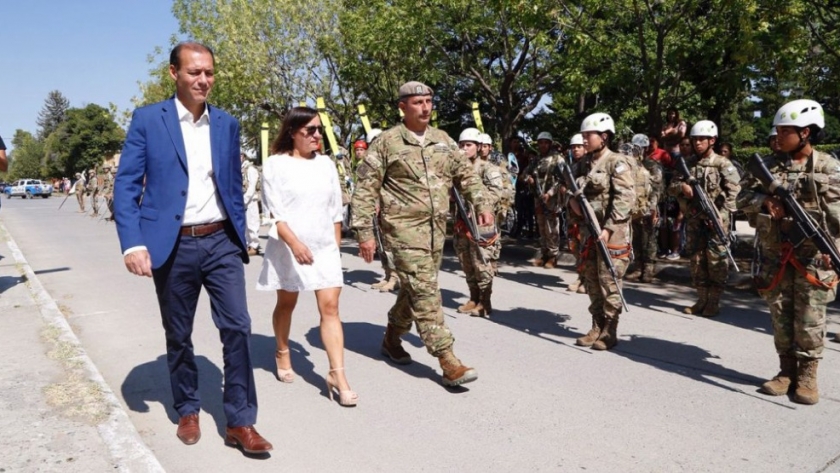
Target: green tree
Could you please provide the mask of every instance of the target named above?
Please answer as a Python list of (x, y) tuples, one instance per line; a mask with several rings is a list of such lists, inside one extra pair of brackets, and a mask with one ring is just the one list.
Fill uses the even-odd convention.
[(29, 132), (19, 129), (15, 133), (12, 139), (12, 143), (14, 148), (9, 157), (10, 165), (8, 176), (10, 180), (26, 178), (37, 178), (46, 177), (43, 171), (42, 164), (44, 152), (44, 144)]
[(67, 119), (48, 139), (45, 145), (44, 151), (46, 171), (51, 177), (71, 176), (77, 172), (99, 166), (108, 157), (120, 151), (125, 136), (123, 129), (118, 126), (109, 110), (96, 104), (90, 104), (83, 108), (72, 108), (68, 110)]
[(38, 136), (39, 140), (44, 140), (66, 120), (67, 113), (70, 103), (68, 99), (58, 90), (53, 90), (48, 95), (43, 106), (38, 115), (36, 122), (39, 125)]

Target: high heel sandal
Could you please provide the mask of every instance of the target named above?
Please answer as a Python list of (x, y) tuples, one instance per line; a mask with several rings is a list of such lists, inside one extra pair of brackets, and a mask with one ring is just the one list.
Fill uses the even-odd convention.
[(341, 368), (331, 369), (325, 379), (330, 400), (333, 401), (333, 388), (338, 391), (339, 397), (338, 402), (341, 406), (348, 407), (353, 407), (357, 405), (358, 400), (358, 396), (353, 390), (347, 390), (343, 391), (339, 389), (337, 383), (333, 382), (332, 373), (338, 371), (343, 371), (344, 367)]
[(296, 377), (295, 373), (292, 368), (287, 369), (281, 368), (280, 365), (281, 356), (284, 355), (290, 358), (289, 349), (283, 350), (277, 349), (275, 355), (276, 367), (276, 376), (279, 381), (286, 383), (292, 383)]

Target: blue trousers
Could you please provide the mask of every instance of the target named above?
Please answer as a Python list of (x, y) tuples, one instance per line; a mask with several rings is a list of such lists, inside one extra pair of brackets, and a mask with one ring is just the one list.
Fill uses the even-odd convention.
[(210, 297), (212, 318), (219, 331), (223, 349), (224, 371), (224, 388), (223, 401), (228, 427), (248, 426), (256, 423), (257, 404), (255, 384), (250, 353), (251, 322), (247, 307), (242, 249), (234, 243), (232, 230), (227, 229), (202, 237), (180, 236), (170, 257), (160, 268), (152, 270), (166, 338), (167, 359), (175, 408), (180, 417), (199, 412), (198, 373), (191, 337), (196, 307), (202, 285)]

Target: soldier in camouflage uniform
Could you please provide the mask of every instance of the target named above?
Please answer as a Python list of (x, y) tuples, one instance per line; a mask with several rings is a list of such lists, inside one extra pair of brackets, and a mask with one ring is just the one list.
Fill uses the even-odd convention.
[(445, 132), (429, 126), (432, 108), (432, 89), (418, 82), (409, 82), (399, 88), (399, 108), (405, 115), (402, 123), (382, 133), (372, 145), (357, 171), (358, 184), (352, 202), (354, 209), (353, 224), (359, 242), (360, 254), (366, 262), (372, 261), (376, 248), (372, 219), (378, 205), (381, 210), (381, 230), (393, 251), (395, 267), (400, 281), (400, 291), (395, 304), (388, 314), (388, 324), (381, 350), (384, 355), (396, 363), (406, 364), (411, 362), (411, 358), (401, 345), (401, 335), (409, 331), (413, 321), (429, 353), (438, 358), (443, 371), (442, 384), (453, 387), (477, 379), (477, 371), (462, 364), (452, 352), (454, 339), (444, 320), (438, 278), (449, 211), (450, 190), (453, 184), (457, 186), (466, 200), (474, 206), (479, 226), (493, 225), (492, 206), (488, 203), (481, 182), (468, 161), (462, 157), (455, 143)]
[(100, 203), (98, 199), (102, 189), (103, 181), (102, 177), (98, 175), (98, 174), (95, 168), (90, 170), (87, 183), (87, 191), (91, 197), (91, 203), (93, 211), (91, 217), (95, 217), (99, 215)]
[(101, 192), (106, 204), (106, 206), (109, 212), (109, 216), (104, 218), (107, 221), (113, 221), (114, 219), (113, 199), (114, 183), (114, 170), (109, 166), (105, 166), (103, 169), (104, 173), (103, 178), (103, 184)]
[[(565, 159), (552, 150), (553, 138), (550, 133), (542, 132), (538, 136), (539, 157), (531, 161), (524, 173), (525, 182), (530, 185), (530, 189), (533, 196), (538, 229), (540, 236), (541, 252), (539, 258), (534, 261), (535, 266), (543, 266), (549, 269), (556, 267), (556, 260), (559, 250), (559, 225), (558, 210), (560, 202), (559, 195), (555, 193), (556, 184), (558, 184), (555, 171), (558, 164), (565, 164)], [(542, 194), (536, 189), (538, 181), (541, 188)]]
[[(761, 297), (768, 303), (772, 322), (775, 346), (780, 362), (780, 373), (762, 385), (761, 392), (776, 396), (788, 394), (790, 389), (795, 388), (793, 400), (798, 403), (811, 404), (818, 402), (817, 367), (822, 355), (826, 330), (826, 304), (835, 300), (837, 277), (828, 258), (822, 254), (811, 240), (791, 241), (793, 223), (780, 200), (754, 177), (748, 175), (738, 199), (738, 208), (744, 210), (755, 224), (758, 241), (753, 273)], [(778, 131), (777, 141), (782, 153), (765, 158), (765, 163), (776, 182), (788, 188), (805, 210), (832, 238), (836, 247), (840, 233), (840, 162), (829, 155), (813, 149), (812, 145), (822, 133), (825, 123), (822, 106), (811, 100), (795, 100), (782, 106), (774, 117), (774, 124)]]
[[(577, 345), (599, 350), (609, 350), (617, 344), (617, 328), (622, 307), (619, 290), (594, 243), (594, 239), (599, 238), (606, 243), (619, 280), (624, 276), (631, 254), (631, 238), (630, 219), (636, 198), (635, 194), (632, 157), (611, 151), (608, 146), (615, 134), (615, 126), (611, 117), (604, 113), (595, 113), (584, 119), (581, 129), (587, 154), (572, 169), (581, 190), (593, 208), (602, 231), (600, 235), (590, 235), (585, 225), (581, 225), (580, 237), (583, 243), (582, 252), (584, 282), (591, 301), (589, 308), (592, 318), (592, 327), (587, 334), (576, 341)], [(579, 220), (583, 214), (575, 199), (569, 199), (569, 207)]]
[[(718, 315), (720, 301), (729, 273), (729, 261), (727, 255), (728, 241), (719, 241), (707, 215), (703, 212), (693, 195), (692, 187), (676, 172), (668, 190), (669, 194), (676, 197), (680, 203), (681, 208), (685, 208), (686, 242), (686, 251), (690, 256), (690, 263), (693, 286), (698, 290), (698, 301), (693, 305), (684, 309), (686, 313), (712, 317)], [(691, 128), (690, 135), (694, 154), (698, 160), (695, 165), (689, 168), (691, 175), (695, 177), (717, 209), (724, 232), (729, 234), (731, 214), (736, 211), (736, 200), (740, 189), (740, 177), (737, 170), (730, 160), (714, 153), (713, 147), (718, 135), (717, 127), (712, 121), (700, 120)]]
[(74, 187), (78, 204), (80, 208), (79, 213), (85, 213), (85, 200), (86, 184), (86, 180), (83, 173), (76, 173), (75, 176), (76, 180), (74, 184)]
[[(582, 225), (581, 218), (572, 212), (568, 212), (568, 234), (569, 248), (575, 258), (575, 266), (577, 274), (577, 279), (568, 286), (567, 290), (571, 292), (586, 293), (586, 286), (583, 282), (583, 262), (581, 258), (581, 250), (580, 229)], [(575, 170), (580, 161), (585, 155), (584, 141), (582, 135), (578, 133), (573, 136), (570, 141), (569, 152), (569, 165)]]
[[(391, 292), (399, 285), (399, 281), (394, 264), (394, 256), (389, 243), (385, 238), (381, 238), (383, 248), (380, 248), (386, 259), (380, 259), (384, 273), (384, 278), (380, 281), (371, 285), (371, 288), (377, 289), (381, 292)], [(368, 149), (374, 141), (383, 131), (378, 128), (374, 128), (367, 134), (366, 139), (367, 146), (361, 160), (355, 165), (358, 170), (358, 165), (366, 155)], [(381, 226), (379, 207), (377, 205), (376, 212), (377, 223)]]
[[(494, 272), (493, 263), (498, 260), (502, 242), (497, 237), (486, 246), (477, 244), (472, 236), (468, 235), (468, 226), (456, 211), (453, 238), (453, 246), (464, 271), (471, 299), (456, 310), (460, 313), (467, 313), (473, 316), (487, 316), (492, 312), (491, 300)], [(464, 157), (468, 159), (481, 180), (489, 202), (493, 207), (497, 211), (499, 202), (504, 191), (501, 174), (498, 167), (479, 157), (478, 151), (481, 132), (475, 128), (466, 128), (459, 137), (459, 146)]]
[(650, 143), (649, 137), (641, 133), (633, 136), (629, 147), (630, 154), (637, 160), (636, 183), (637, 204), (632, 217), (632, 226), (635, 269), (629, 271), (625, 278), (629, 280), (641, 278), (641, 282), (648, 283), (652, 282), (655, 271), (655, 260), (657, 251), (656, 228), (658, 221), (657, 211), (660, 197), (664, 191), (663, 174), (662, 164), (646, 155), (646, 151)]

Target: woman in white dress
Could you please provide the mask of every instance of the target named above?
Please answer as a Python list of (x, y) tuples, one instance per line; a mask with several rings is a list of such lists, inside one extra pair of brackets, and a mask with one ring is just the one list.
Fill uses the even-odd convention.
[(320, 315), (320, 331), (331, 369), (325, 378), (331, 401), (334, 388), (339, 394), (339, 403), (343, 406), (355, 406), (359, 397), (351, 390), (344, 373), (344, 337), (338, 307), (343, 278), (340, 257), (342, 210), (342, 197), (337, 170), (330, 158), (317, 153), (323, 130), (317, 111), (307, 107), (295, 107), (286, 114), (279, 133), (271, 145), (272, 154), (263, 165), (263, 189), (272, 221), (257, 290), (277, 290), (277, 301), (273, 314), (273, 325), (277, 346), (276, 356), (277, 376), (280, 381), (289, 383), (295, 380), (288, 344), (292, 314), (300, 291), (314, 291)]

